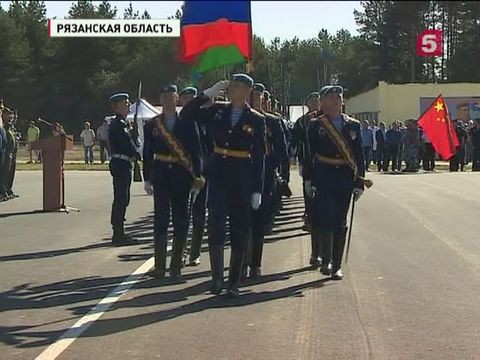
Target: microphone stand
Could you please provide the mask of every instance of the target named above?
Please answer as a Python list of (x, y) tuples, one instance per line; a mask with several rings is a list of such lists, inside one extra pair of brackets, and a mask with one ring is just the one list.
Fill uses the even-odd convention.
[[(65, 141), (66, 140), (62, 139), (61, 144), (62, 148), (61, 149), (61, 195), (62, 193), (61, 199), (62, 199), (60, 207), (58, 211), (67, 213), (67, 214), (71, 211), (80, 212), (80, 209), (68, 206), (65, 203), (65, 176), (64, 163), (65, 149)], [(67, 136), (63, 128), (64, 127), (59, 131), (62, 138), (65, 138), (73, 142), (73, 139)], [(38, 122), (39, 121), (53, 128), (53, 124), (45, 120), (38, 118)]]

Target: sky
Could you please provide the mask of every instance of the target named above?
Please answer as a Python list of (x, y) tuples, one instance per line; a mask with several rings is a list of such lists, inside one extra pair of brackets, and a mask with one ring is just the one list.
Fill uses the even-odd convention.
[[(252, 27), (255, 34), (262, 37), (268, 42), (278, 36), (281, 40), (290, 39), (296, 36), (300, 39), (306, 39), (316, 37), (321, 28), (326, 28), (331, 34), (343, 28), (348, 30), (353, 34), (357, 34), (353, 13), (354, 9), (360, 9), (360, 1), (252, 1)], [(133, 7), (142, 13), (145, 8), (153, 18), (163, 19), (173, 15), (182, 6), (182, 1), (132, 1)], [(51, 18), (55, 17), (60, 18), (66, 17), (72, 1), (46, 1), (47, 11), (47, 17)], [(123, 16), (123, 11), (128, 5), (129, 1), (111, 1), (112, 5), (117, 7), (119, 17)], [(0, 1), (4, 9), (8, 7), (9, 1)], [(98, 0), (93, 2), (99, 4)]]

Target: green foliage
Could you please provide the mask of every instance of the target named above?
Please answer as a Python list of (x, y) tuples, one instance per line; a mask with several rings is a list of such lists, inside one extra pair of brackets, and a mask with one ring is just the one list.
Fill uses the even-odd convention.
[[(360, 35), (355, 36), (343, 29), (334, 34), (319, 28), (318, 36), (311, 39), (274, 40), (268, 43), (258, 36), (253, 37), (252, 76), (258, 81), (263, 82), (275, 97), (286, 103), (301, 103), (308, 93), (327, 83), (338, 82), (348, 89), (348, 95), (352, 96), (375, 87), (380, 79), (388, 82), (433, 81), (480, 81), (480, 73), (477, 68), (480, 57), (480, 2), (426, 1), (363, 1), (361, 10), (354, 13)], [(180, 87), (192, 84), (191, 67), (177, 61), (178, 39), (166, 38), (48, 38), (45, 2), (41, 1), (12, 1), (7, 9), (0, 8), (0, 33), (2, 37), (0, 44), (0, 98), (4, 98), (7, 105), (19, 109), (20, 119), (28, 120), (40, 117), (53, 121), (61, 121), (69, 133), (79, 133), (85, 118), (90, 118), (96, 127), (110, 110), (107, 98), (114, 91), (121, 90), (130, 92), (132, 98), (136, 99), (139, 80), (143, 85), (142, 95), (154, 104), (158, 103), (158, 90), (164, 84), (175, 82)], [(135, 9), (132, 1), (122, 14), (108, 2), (77, 1), (73, 2), (66, 18), (100, 18), (149, 19), (149, 12)], [(436, 60), (415, 57), (416, 34), (427, 28), (444, 29), (445, 54)], [(220, 69), (203, 74), (196, 84), (202, 88), (237, 71), (246, 71), (244, 64)], [(169, 18), (181, 18), (182, 8)]]

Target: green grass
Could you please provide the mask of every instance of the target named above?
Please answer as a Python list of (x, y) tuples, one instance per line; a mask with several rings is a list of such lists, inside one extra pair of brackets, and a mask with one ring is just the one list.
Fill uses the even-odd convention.
[[(101, 163), (96, 164), (74, 163), (65, 163), (65, 171), (108, 171), (109, 169), (108, 164), (99, 164)], [(28, 171), (37, 170), (42, 170), (42, 164), (35, 164), (17, 163), (17, 170), (21, 171), (30, 170)]]

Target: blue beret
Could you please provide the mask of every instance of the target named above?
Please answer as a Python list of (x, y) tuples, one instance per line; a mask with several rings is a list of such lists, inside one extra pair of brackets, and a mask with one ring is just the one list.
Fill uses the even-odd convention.
[(114, 103), (126, 100), (129, 100), (129, 94), (127, 93), (123, 93), (124, 92), (120, 93), (115, 93), (110, 96), (109, 101)]
[(267, 100), (269, 100), (271, 95), (269, 91), (265, 90), (263, 94), (264, 98)]
[(326, 85), (320, 89), (320, 97), (323, 97), (328, 95), (332, 93), (341, 94), (343, 94), (343, 89), (341, 86), (335, 85)]
[(320, 96), (319, 92), (311, 92), (306, 98), (306, 100), (307, 102), (310, 98), (314, 97), (319, 98)]
[(264, 92), (266, 89), (264, 84), (260, 83), (255, 83), (253, 86), (253, 87), (255, 91)]
[(164, 86), (160, 91), (161, 95), (163, 93), (173, 93), (177, 92), (177, 86), (174, 84), (169, 84), (171, 85)]
[(196, 96), (197, 94), (197, 90), (196, 88), (192, 86), (188, 86), (181, 90), (180, 94), (178, 95), (192, 95)]
[(231, 78), (231, 81), (236, 81), (241, 82), (250, 87), (252, 87), (254, 83), (254, 82), (253, 78), (246, 74), (240, 73), (236, 73), (238, 74), (233, 74)]

